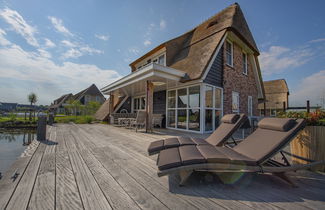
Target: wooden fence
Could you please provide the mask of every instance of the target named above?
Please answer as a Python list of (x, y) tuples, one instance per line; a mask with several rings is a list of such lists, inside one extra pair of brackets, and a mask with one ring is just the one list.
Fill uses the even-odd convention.
[[(325, 160), (325, 126), (308, 126), (291, 142), (290, 146), (291, 152), (296, 155), (304, 157), (309, 159), (316, 160)], [(292, 158), (293, 163), (305, 164), (307, 162), (296, 158)], [(312, 169), (314, 170), (325, 171), (325, 166), (318, 166), (314, 168)]]

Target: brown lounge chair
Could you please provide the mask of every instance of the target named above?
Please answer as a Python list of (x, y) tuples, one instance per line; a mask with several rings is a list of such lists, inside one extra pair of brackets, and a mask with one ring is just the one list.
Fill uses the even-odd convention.
[[(186, 145), (206, 145), (223, 146), (229, 138), (231, 138), (234, 133), (245, 123), (249, 123), (247, 116), (243, 114), (229, 114), (222, 117), (220, 126), (206, 139), (186, 137), (177, 137), (160, 140), (152, 142), (149, 146), (148, 151), (149, 155), (152, 155), (158, 153), (162, 150), (181, 146)], [(234, 141), (235, 145), (237, 143)]]
[[(248, 172), (271, 173), (280, 177), (294, 186), (294, 185), (284, 173), (288, 171), (294, 171), (307, 168), (320, 164), (324, 164), (324, 161), (313, 162), (311, 159), (309, 164), (299, 165), (290, 165), (282, 150), (305, 126), (305, 120), (301, 119), (296, 120), (292, 119), (268, 118), (263, 118), (258, 124), (258, 128), (243, 141), (233, 148), (223, 147), (217, 147), (210, 145), (189, 145), (163, 150), (159, 154), (157, 162), (158, 168), (158, 177), (174, 173), (179, 174), (181, 178), (180, 185), (183, 185), (189, 176), (195, 171), (222, 172)], [(278, 162), (272, 159), (273, 156), (280, 152), (283, 156), (285, 163)]]

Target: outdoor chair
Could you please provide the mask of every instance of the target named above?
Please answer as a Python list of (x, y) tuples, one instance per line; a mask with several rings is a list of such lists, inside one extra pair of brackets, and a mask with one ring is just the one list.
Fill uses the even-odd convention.
[[(181, 180), (179, 185), (183, 185), (190, 175), (196, 171), (201, 171), (223, 173), (223, 172), (240, 173), (254, 172), (261, 173), (271, 173), (281, 178), (295, 187), (293, 182), (286, 176), (285, 172), (299, 170), (309, 168), (316, 165), (324, 164), (324, 161), (315, 161), (300, 157), (302, 159), (309, 162), (308, 164), (291, 165), (282, 150), (305, 126), (305, 120), (301, 119), (296, 120), (292, 119), (268, 118), (263, 118), (258, 124), (258, 128), (243, 141), (233, 148), (223, 147), (217, 147), (209, 144), (201, 145), (188, 145), (162, 150), (159, 155), (157, 160), (158, 172), (159, 177), (175, 173), (180, 175)], [(283, 156), (284, 163), (276, 161), (271, 157), (279, 153)], [(293, 155), (297, 158), (300, 156)], [(291, 154), (287, 152), (285, 154)]]
[(146, 112), (144, 111), (138, 111), (137, 114), (136, 119), (133, 121), (131, 121), (130, 126), (131, 127), (135, 127), (137, 133), (138, 128), (145, 127), (146, 121)]
[(184, 145), (207, 145), (222, 146), (226, 143), (229, 138), (232, 138), (234, 144), (238, 144), (231, 136), (242, 126), (246, 123), (250, 122), (245, 114), (228, 114), (223, 116), (221, 120), (221, 124), (219, 126), (209, 137), (205, 139), (189, 137), (177, 137), (160, 140), (152, 142), (149, 146), (148, 151), (149, 155), (157, 154), (162, 150), (169, 148), (178, 147)]

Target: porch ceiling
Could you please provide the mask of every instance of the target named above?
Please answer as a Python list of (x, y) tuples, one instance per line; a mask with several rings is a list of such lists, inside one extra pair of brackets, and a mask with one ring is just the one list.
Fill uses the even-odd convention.
[(185, 72), (164, 66), (153, 63), (149, 65), (142, 69), (132, 73), (120, 79), (101, 89), (104, 94), (108, 94), (113, 92), (122, 95), (135, 95), (140, 94), (145, 92), (145, 81), (150, 80), (155, 84), (155, 91), (162, 90), (166, 89), (166, 84), (173, 82), (178, 82), (181, 78), (185, 76)]

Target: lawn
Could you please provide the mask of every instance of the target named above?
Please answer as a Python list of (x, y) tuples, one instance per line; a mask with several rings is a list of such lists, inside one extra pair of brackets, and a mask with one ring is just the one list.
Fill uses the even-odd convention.
[(94, 121), (94, 117), (89, 115), (86, 115), (82, 116), (56, 116), (55, 118), (55, 122), (58, 123), (67, 123), (72, 122), (78, 124), (83, 124), (92, 123), (90, 122)]

